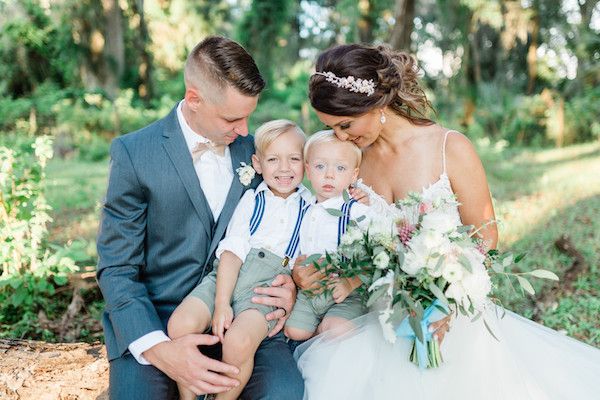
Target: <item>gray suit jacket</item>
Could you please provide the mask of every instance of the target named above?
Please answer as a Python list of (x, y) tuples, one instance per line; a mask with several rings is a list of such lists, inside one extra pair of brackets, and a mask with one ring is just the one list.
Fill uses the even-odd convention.
[[(111, 146), (111, 158), (108, 188), (101, 216), (97, 245), (99, 258), (97, 279), (106, 303), (103, 318), (105, 338), (109, 361), (122, 356), (131, 342), (154, 330), (166, 330), (166, 324), (173, 310), (211, 269), (215, 250), (225, 231), (234, 210), (245, 189), (256, 187), (260, 179), (258, 175), (248, 187), (243, 187), (235, 173), (223, 210), (215, 222), (197, 177), (191, 157), (177, 119), (176, 107), (166, 117), (140, 130), (115, 139)], [(243, 162), (249, 164), (254, 150), (253, 137), (239, 137), (229, 146), (234, 170)]]

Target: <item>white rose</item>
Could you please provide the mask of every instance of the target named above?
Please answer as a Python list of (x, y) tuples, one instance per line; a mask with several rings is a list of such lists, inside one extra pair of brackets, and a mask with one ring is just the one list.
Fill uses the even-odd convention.
[(461, 280), (462, 285), (466, 293), (469, 297), (473, 306), (476, 310), (483, 310), (487, 301), (489, 293), (491, 292), (492, 284), (489, 275), (483, 266), (476, 265), (473, 269), (473, 273), (466, 273)]
[(445, 296), (450, 299), (454, 299), (457, 304), (462, 305), (468, 308), (469, 302), (466, 292), (460, 280), (449, 285), (445, 292)]
[(386, 252), (385, 251), (381, 251), (380, 253), (376, 255), (373, 259), (373, 263), (377, 269), (385, 269), (387, 268), (389, 264), (390, 258)]
[(454, 231), (457, 227), (456, 221), (452, 218), (448, 217), (447, 213), (440, 211), (434, 211), (424, 215), (421, 225), (423, 230), (431, 230), (443, 233), (448, 233)]
[(240, 182), (245, 186), (248, 186), (251, 182), (255, 176), (256, 173), (252, 166), (245, 164), (247, 163), (241, 162), (241, 167), (237, 168), (236, 171), (238, 173)]
[(339, 242), (343, 245), (352, 245), (352, 244), (361, 240), (363, 235), (361, 230), (357, 228), (352, 227), (351, 226), (341, 238)]
[(417, 274), (421, 269), (425, 268), (427, 260), (424, 255), (415, 253), (411, 250), (406, 253), (403, 264), (402, 263), (401, 269), (409, 275), (413, 276)]
[(445, 280), (450, 283), (453, 283), (462, 279), (464, 267), (454, 260), (450, 260), (446, 259), (442, 266), (442, 275)]

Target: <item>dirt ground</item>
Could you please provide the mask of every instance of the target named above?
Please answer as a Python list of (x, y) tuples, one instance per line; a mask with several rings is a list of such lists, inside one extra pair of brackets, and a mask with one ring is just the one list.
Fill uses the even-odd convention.
[(27, 400), (31, 399), (40, 400), (108, 400), (107, 390), (108, 384), (108, 366), (105, 350), (102, 344), (73, 343), (65, 344), (56, 344), (24, 340), (0, 340), (0, 399), (13, 400)]

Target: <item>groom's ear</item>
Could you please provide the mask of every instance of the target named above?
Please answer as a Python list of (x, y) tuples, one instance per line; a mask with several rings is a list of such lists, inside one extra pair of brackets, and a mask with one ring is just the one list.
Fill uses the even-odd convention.
[(257, 173), (262, 174), (262, 170), (258, 156), (255, 154), (253, 154), (251, 160), (252, 158), (252, 164), (254, 169)]
[(186, 90), (184, 98), (185, 100), (193, 111), (197, 111), (198, 107), (200, 107), (204, 101), (202, 96), (199, 90), (195, 88), (191, 87), (190, 88), (186, 88)]

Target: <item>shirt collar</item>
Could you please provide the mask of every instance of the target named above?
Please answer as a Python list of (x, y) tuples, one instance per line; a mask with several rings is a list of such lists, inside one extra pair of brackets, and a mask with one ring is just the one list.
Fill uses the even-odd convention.
[[(302, 184), (300, 184), (295, 192), (290, 195), (286, 200), (296, 198), (300, 196), (308, 203), (313, 202), (313, 197), (310, 191)], [(256, 195), (257, 194), (262, 191), (264, 191), (270, 195), (275, 196), (269, 188), (265, 181), (262, 181), (255, 190)]]
[(203, 136), (195, 132), (189, 125), (185, 119), (182, 110), (182, 106), (185, 100), (179, 102), (177, 109), (177, 115), (178, 121), (182, 131), (187, 145), (190, 152), (194, 149), (197, 143), (205, 143), (210, 141)]
[(321, 202), (316, 202), (316, 199), (315, 201), (315, 205), (326, 209), (329, 208), (340, 209), (341, 207), (344, 203), (344, 199), (342, 195), (339, 196), (327, 199), (325, 201)]

